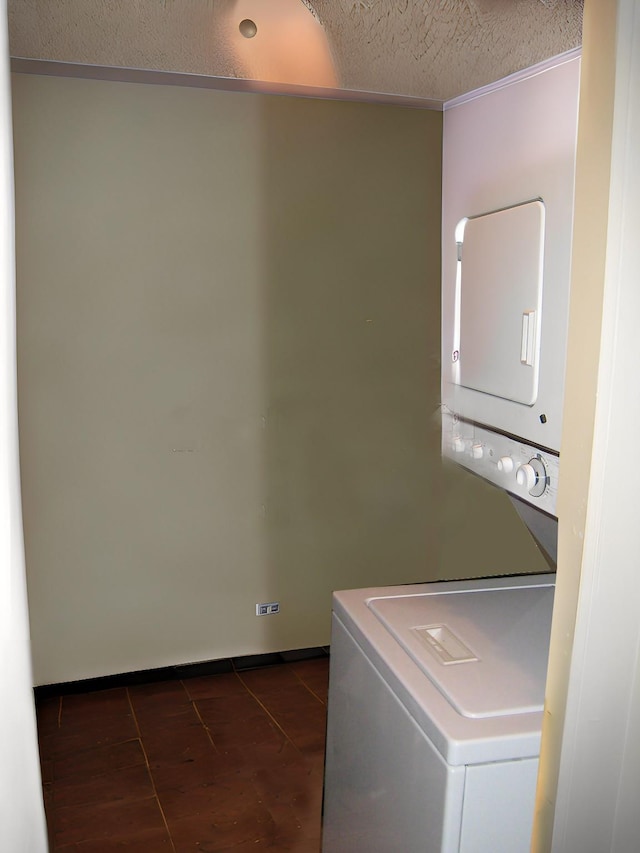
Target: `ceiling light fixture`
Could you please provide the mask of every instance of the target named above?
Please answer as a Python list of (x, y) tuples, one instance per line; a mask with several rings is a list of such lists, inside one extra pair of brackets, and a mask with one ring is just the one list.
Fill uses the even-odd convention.
[(257, 33), (257, 25), (253, 20), (249, 19), (243, 19), (239, 25), (239, 30), (242, 36), (248, 39), (253, 38)]

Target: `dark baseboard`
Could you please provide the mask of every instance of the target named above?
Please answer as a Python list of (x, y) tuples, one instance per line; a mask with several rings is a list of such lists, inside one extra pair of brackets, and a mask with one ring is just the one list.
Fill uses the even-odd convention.
[(104, 676), (54, 684), (39, 685), (34, 688), (35, 700), (40, 701), (55, 696), (72, 695), (119, 687), (124, 687), (170, 680), (178, 680), (204, 676), (217, 675), (237, 671), (237, 672), (329, 656), (329, 647), (314, 647), (305, 649), (290, 650), (281, 652), (251, 655), (200, 662)]

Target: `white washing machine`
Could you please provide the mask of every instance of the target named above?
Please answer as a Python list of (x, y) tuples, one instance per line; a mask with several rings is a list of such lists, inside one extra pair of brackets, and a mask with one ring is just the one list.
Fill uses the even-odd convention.
[(433, 583), (344, 591), (333, 594), (332, 654), (326, 756), (323, 853), (528, 853), (532, 827), (554, 584), (550, 575)]

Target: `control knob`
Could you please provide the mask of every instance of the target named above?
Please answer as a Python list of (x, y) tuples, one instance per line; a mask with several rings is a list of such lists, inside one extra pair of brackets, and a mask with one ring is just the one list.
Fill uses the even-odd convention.
[(452, 450), (457, 453), (462, 453), (465, 451), (466, 447), (464, 439), (459, 436), (452, 439)]
[(544, 492), (549, 481), (547, 470), (541, 457), (537, 456), (530, 459), (529, 462), (522, 465), (518, 468), (516, 475), (516, 480), (519, 486), (525, 488), (528, 493), (535, 497), (540, 497)]
[(508, 474), (512, 472), (514, 467), (514, 462), (511, 456), (503, 456), (499, 458), (497, 463), (497, 467), (500, 472)]

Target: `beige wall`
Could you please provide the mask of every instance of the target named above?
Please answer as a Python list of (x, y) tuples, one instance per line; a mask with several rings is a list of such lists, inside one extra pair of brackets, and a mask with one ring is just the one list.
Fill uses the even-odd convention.
[[(21, 448), (29, 590), (36, 684), (213, 658), (327, 644), (332, 589), (510, 571), (545, 566), (505, 496), (462, 472), (443, 474), (439, 454), (440, 242), (441, 114), (400, 108), (16, 74), (14, 80), (17, 210)], [(256, 618), (255, 603), (280, 600), (280, 616)]]
[[(430, 483), (435, 456), (424, 438), (438, 385), (440, 159), (441, 115), (384, 107), (20, 75), (14, 79), (19, 294), (20, 400), (26, 541), (36, 682), (57, 681), (188, 661), (328, 643), (330, 591), (338, 587), (421, 579), (426, 548), (437, 540)], [(256, 619), (255, 603), (279, 599), (281, 616)]]

